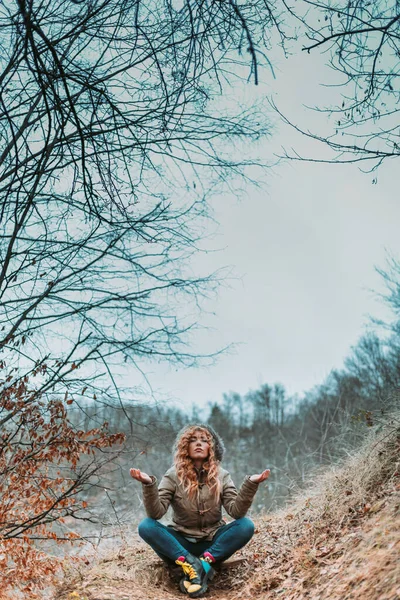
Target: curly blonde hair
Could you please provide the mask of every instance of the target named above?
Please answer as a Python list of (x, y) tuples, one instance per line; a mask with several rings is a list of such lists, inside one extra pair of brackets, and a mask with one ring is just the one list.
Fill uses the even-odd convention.
[(203, 464), (203, 468), (206, 472), (206, 477), (205, 482), (215, 499), (218, 499), (221, 491), (221, 483), (218, 476), (219, 472), (219, 463), (215, 456), (214, 441), (212, 436), (208, 430), (195, 425), (186, 429), (177, 441), (174, 460), (177, 476), (189, 498), (193, 500), (198, 492), (199, 488), (199, 483), (196, 471), (192, 460), (188, 454), (190, 439), (197, 430), (204, 434), (209, 444), (209, 454), (208, 458)]

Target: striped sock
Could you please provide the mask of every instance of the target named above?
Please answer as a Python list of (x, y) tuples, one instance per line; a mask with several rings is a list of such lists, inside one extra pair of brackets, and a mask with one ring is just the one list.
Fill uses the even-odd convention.
[[(206, 565), (211, 566), (212, 563), (216, 562), (215, 558), (213, 556), (210, 552), (206, 551), (206, 553), (205, 551), (201, 557), (201, 558)], [(208, 571), (208, 569), (205, 570)]]

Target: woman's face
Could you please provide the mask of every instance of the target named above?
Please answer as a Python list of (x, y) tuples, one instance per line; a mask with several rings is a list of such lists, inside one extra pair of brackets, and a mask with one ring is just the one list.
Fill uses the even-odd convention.
[(201, 430), (196, 430), (191, 436), (189, 440), (188, 453), (189, 457), (193, 460), (204, 461), (209, 457), (209, 453), (210, 445), (207, 439), (205, 432)]

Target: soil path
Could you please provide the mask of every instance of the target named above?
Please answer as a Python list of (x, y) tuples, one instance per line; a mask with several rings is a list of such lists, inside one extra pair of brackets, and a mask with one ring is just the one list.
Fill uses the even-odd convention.
[[(77, 569), (74, 576), (68, 585), (64, 583), (56, 595), (56, 600), (181, 600), (186, 597), (180, 592), (178, 585), (182, 573), (180, 569), (168, 569), (158, 560), (154, 560), (154, 556), (138, 542), (134, 545), (119, 552), (117, 556), (112, 556), (101, 559), (91, 568)], [(237, 587), (243, 582), (239, 574), (243, 569), (247, 570), (247, 563), (242, 556), (226, 562), (221, 570), (217, 571), (211, 586), (205, 597), (210, 600), (229, 600), (242, 597)]]
[[(298, 516), (288, 512), (258, 522), (258, 530), (252, 541), (241, 553), (237, 553), (231, 565), (217, 574), (205, 596), (206, 600), (278, 600), (400, 600), (400, 486), (397, 482), (373, 503), (359, 506), (358, 511), (347, 522), (310, 524), (308, 520), (297, 521)], [(178, 587), (178, 577), (167, 569), (142, 542), (136, 542), (96, 561), (92, 564), (73, 569), (55, 596), (55, 600), (180, 600), (184, 598)]]
[[(400, 427), (384, 435), (380, 443), (373, 439), (368, 451), (353, 458), (340, 469), (329, 471), (314, 494), (299, 500), (287, 509), (257, 520), (255, 534), (250, 543), (241, 551), (234, 555), (235, 562), (217, 574), (204, 598), (209, 600), (400, 600)], [(186, 597), (179, 590), (177, 582), (145, 543), (135, 539), (127, 546), (120, 545), (106, 555), (92, 559), (85, 565), (74, 565), (55, 595), (55, 600), (182, 600)]]

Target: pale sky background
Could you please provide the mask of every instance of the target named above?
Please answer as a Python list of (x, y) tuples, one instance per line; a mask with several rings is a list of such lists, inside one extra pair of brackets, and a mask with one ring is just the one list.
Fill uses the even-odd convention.
[[(375, 174), (363, 174), (356, 165), (344, 166), (289, 162), (276, 166), (266, 178), (266, 183), (261, 190), (251, 189), (242, 201), (225, 197), (214, 202), (215, 215), (220, 224), (217, 235), (209, 246), (223, 248), (220, 252), (196, 258), (201, 267), (231, 266), (239, 279), (220, 291), (217, 299), (204, 307), (215, 314), (204, 317), (203, 323), (214, 329), (194, 336), (192, 349), (200, 351), (234, 342), (238, 344), (235, 350), (219, 358), (215, 366), (201, 369), (178, 369), (156, 365), (147, 369), (157, 396), (170, 399), (182, 409), (194, 403), (205, 407), (209, 401), (220, 401), (224, 392), (235, 391), (243, 394), (265, 383), (282, 383), (290, 394), (300, 394), (325, 380), (333, 368), (339, 368), (368, 325), (368, 315), (388, 316), (388, 310), (372, 290), (383, 292), (383, 283), (373, 267), (384, 267), (387, 252), (400, 259), (400, 203), (398, 199), (396, 170), (400, 167), (393, 161), (385, 165)], [(274, 61), (276, 81), (268, 71), (263, 73), (266, 85), (249, 89), (249, 94), (272, 93), (279, 106), (288, 117), (311, 129), (319, 118), (301, 105), (328, 102), (334, 90), (320, 87), (321, 82), (333, 81), (333, 75), (324, 66), (325, 58), (315, 54), (307, 55), (303, 53), (289, 60)], [(307, 139), (298, 137), (286, 126), (276, 123), (274, 133), (261, 150), (267, 161), (284, 146), (294, 146), (305, 153), (316, 155), (325, 151)], [(371, 183), (377, 175), (377, 185)]]

